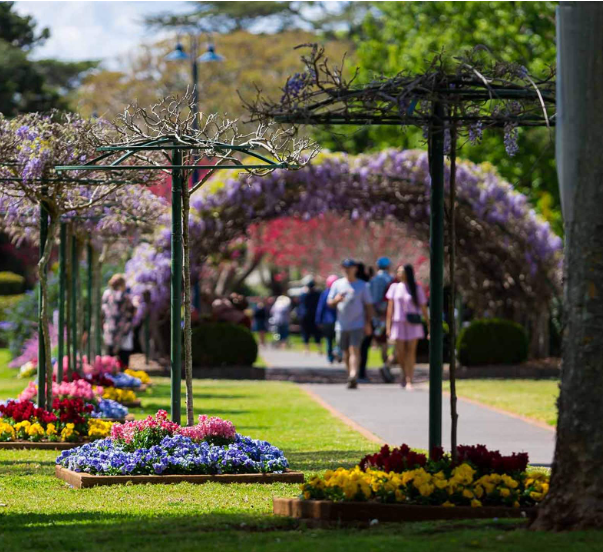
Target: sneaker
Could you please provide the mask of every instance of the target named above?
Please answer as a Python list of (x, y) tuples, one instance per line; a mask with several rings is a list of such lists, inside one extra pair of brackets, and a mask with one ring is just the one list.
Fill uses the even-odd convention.
[(353, 378), (351, 378), (348, 380), (347, 387), (349, 389), (356, 389), (357, 387), (357, 380)]
[(411, 391), (415, 390), (414, 389), (414, 388), (411, 382), (408, 382), (406, 386), (406, 390)]
[(379, 370), (382, 377), (385, 383), (393, 383), (394, 379), (394, 377), (391, 372), (388, 365), (384, 364)]
[(401, 381), (401, 386), (402, 388), (406, 388), (407, 386), (407, 381), (406, 376), (403, 375)]

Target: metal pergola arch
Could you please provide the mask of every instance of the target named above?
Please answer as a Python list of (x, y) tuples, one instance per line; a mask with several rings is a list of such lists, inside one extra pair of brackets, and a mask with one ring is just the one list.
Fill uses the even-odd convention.
[[(66, 171), (109, 171), (132, 170), (151, 170), (170, 171), (172, 176), (171, 235), (171, 342), (170, 350), (171, 378), (171, 420), (181, 423), (182, 335), (181, 325), (183, 256), (182, 247), (182, 190), (185, 183), (185, 171), (201, 169), (218, 170), (270, 170), (292, 167), (286, 162), (277, 162), (256, 152), (254, 144), (244, 145), (230, 144), (216, 141), (198, 140), (188, 136), (178, 137), (169, 134), (158, 138), (101, 146), (96, 149), (102, 154), (82, 165), (66, 165), (54, 167), (58, 173)], [(235, 151), (261, 161), (261, 163), (247, 163), (230, 160), (231, 164), (218, 165), (208, 164), (182, 165), (183, 152), (189, 150), (204, 152), (206, 158), (212, 158), (212, 151)], [(123, 165), (124, 162), (138, 153), (145, 152), (163, 151), (166, 156), (171, 152), (171, 164), (141, 164)], [(119, 156), (108, 164), (98, 164), (107, 161), (115, 155)]]
[[(553, 127), (556, 121), (556, 113), (548, 113), (555, 105), (555, 83), (551, 77), (537, 82), (523, 74), (524, 68), (516, 65), (503, 68), (500, 64), (493, 77), (459, 58), (458, 73), (448, 73), (434, 62), (430, 72), (420, 75), (401, 74), (389, 79), (381, 77), (365, 85), (353, 84), (355, 77), (346, 82), (341, 70), (330, 68), (323, 49), (312, 44), (312, 57), (303, 57), (309, 84), (288, 92), (289, 79), (283, 89), (284, 94), (279, 104), (258, 95), (254, 103), (245, 102), (255, 121), (269, 118), (281, 123), (316, 126), (335, 125), (373, 126), (386, 125), (428, 127), (429, 170), (431, 179), (430, 222), (430, 302), (429, 448), (430, 454), (442, 445), (443, 313), (444, 255), (444, 225), (445, 135), (447, 131), (480, 123), (486, 127)], [(517, 113), (501, 112), (486, 116), (481, 113), (486, 103), (517, 102), (522, 108)], [(456, 158), (456, 136), (450, 157)], [(516, 70), (519, 83), (508, 78)], [(451, 174), (451, 189), (455, 177)], [(470, 109), (458, 110), (459, 106)]]

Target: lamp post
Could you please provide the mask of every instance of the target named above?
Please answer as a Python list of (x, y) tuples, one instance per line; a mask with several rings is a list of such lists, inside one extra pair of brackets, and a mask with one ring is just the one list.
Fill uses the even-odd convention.
[[(198, 123), (196, 115), (199, 113), (199, 95), (198, 90), (199, 86), (198, 69), (199, 63), (213, 63), (225, 61), (225, 57), (219, 54), (215, 51), (215, 47), (212, 43), (208, 43), (206, 51), (198, 57), (199, 45), (199, 36), (190, 32), (189, 39), (191, 46), (191, 55), (186, 52), (182, 43), (178, 42), (173, 51), (166, 55), (164, 59), (169, 62), (191, 61), (191, 72), (193, 89), (192, 92), (193, 106), (195, 117), (193, 124), (194, 128), (197, 128)], [(196, 278), (194, 284), (193, 302), (196, 310), (199, 311), (201, 306), (201, 294), (199, 278)], [(192, 171), (191, 179), (194, 185), (198, 180), (198, 169)]]

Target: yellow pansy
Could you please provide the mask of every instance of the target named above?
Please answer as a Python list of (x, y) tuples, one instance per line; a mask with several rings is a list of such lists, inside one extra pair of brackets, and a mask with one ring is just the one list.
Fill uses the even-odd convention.
[(471, 502), (471, 507), (481, 507), (482, 505), (481, 501), (480, 501), (477, 499), (473, 499)]
[(510, 496), (511, 492), (508, 488), (501, 488), (499, 491), (501, 496), (504, 498), (506, 498)]

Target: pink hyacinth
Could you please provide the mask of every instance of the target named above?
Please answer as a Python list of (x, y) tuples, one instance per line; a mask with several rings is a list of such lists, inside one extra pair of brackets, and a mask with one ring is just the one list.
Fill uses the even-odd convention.
[[(53, 393), (53, 397), (68, 398), (79, 398), (87, 402), (95, 402), (102, 397), (103, 392), (103, 388), (99, 386), (93, 386), (85, 380), (81, 379), (70, 382), (63, 382), (59, 384), (53, 382), (52, 387)], [(23, 392), (17, 397), (21, 400), (35, 400), (37, 393), (38, 387), (36, 383), (30, 382)]]
[(143, 420), (137, 421), (127, 422), (123, 424), (114, 424), (111, 429), (111, 438), (124, 441), (129, 444), (137, 432), (149, 428), (157, 428), (165, 431), (170, 435), (177, 433), (180, 428), (179, 424), (169, 421), (167, 412), (164, 410), (159, 410), (155, 416), (149, 416)]
[(195, 441), (201, 441), (211, 438), (221, 438), (227, 440), (233, 440), (236, 435), (236, 430), (233, 422), (216, 417), (209, 417), (205, 415), (199, 415), (199, 424), (189, 427), (182, 427), (177, 423), (169, 421), (167, 412), (164, 410), (159, 410), (155, 416), (149, 416), (144, 420), (128, 422), (121, 424), (114, 424), (111, 429), (111, 438), (115, 440), (120, 440), (130, 444), (138, 432), (148, 428), (157, 428), (165, 431), (170, 435), (179, 434), (189, 438)]

